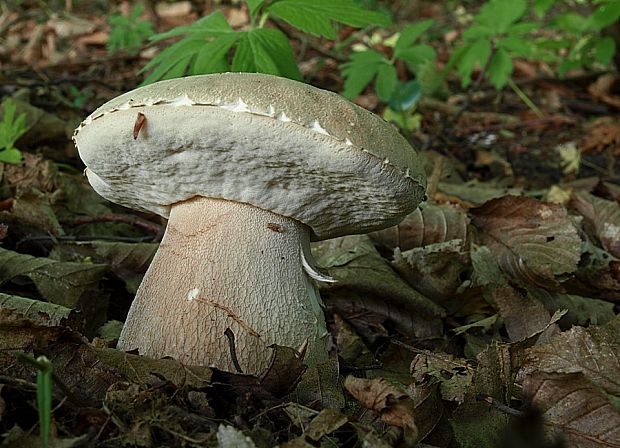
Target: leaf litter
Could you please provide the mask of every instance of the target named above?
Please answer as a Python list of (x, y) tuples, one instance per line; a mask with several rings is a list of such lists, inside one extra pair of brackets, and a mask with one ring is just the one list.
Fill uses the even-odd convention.
[[(15, 145), (24, 151), (23, 163), (0, 165), (0, 417), (2, 446), (37, 446), (36, 371), (23, 358), (45, 355), (54, 364), (52, 430), (53, 446), (188, 446), (257, 447), (376, 446), (498, 447), (521, 441), (522, 446), (620, 447), (620, 350), (618, 308), (620, 301), (620, 188), (618, 176), (617, 76), (606, 74), (589, 83), (579, 80), (539, 81), (531, 67), (521, 70), (522, 89), (532, 97), (545, 96), (546, 118), (533, 121), (512, 92), (503, 91), (503, 103), (483, 89), (471, 98), (469, 110), (460, 111), (458, 94), (444, 100), (423, 98), (418, 109), (420, 127), (409, 136), (423, 146), (429, 180), (428, 200), (397, 226), (366, 236), (350, 236), (313, 245), (318, 264), (339, 282), (320, 286), (331, 336), (330, 361), (309, 369), (291, 348), (274, 346), (271, 364), (257, 377), (120, 352), (113, 347), (135, 291), (155, 251), (163, 223), (155, 216), (130, 212), (103, 200), (85, 183), (77, 155), (69, 138), (76, 122), (104, 101), (138, 84), (141, 58), (152, 58), (153, 53), (106, 55), (106, 24), (86, 7), (73, 16), (45, 18), (9, 16), (0, 53), (10, 71), (3, 95), (9, 95), (28, 126)], [(342, 92), (342, 80), (333, 72), (337, 62), (312, 47), (307, 51), (313, 84)], [(574, 103), (575, 91), (586, 107), (604, 103), (612, 112), (589, 123), (581, 112), (553, 105)], [(164, 29), (196, 19), (196, 12), (179, 2), (178, 13), (159, 16)], [(224, 5), (224, 14), (245, 27), (248, 15), (243, 7)], [(381, 104), (371, 92), (363, 92), (357, 101), (381, 112)], [(446, 117), (458, 119), (453, 129), (445, 128)]]

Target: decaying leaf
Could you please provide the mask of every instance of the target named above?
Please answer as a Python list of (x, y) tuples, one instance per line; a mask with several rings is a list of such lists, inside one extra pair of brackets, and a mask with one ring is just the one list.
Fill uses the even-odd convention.
[(85, 291), (95, 289), (98, 283), (108, 268), (104, 265), (84, 263), (60, 262), (47, 258), (26, 255), (0, 248), (0, 285), (19, 276), (26, 276), (33, 281), (42, 295), (51, 302), (75, 309), (79, 299)]
[(358, 312), (364, 309), (383, 316), (394, 324), (398, 330), (408, 334), (412, 333), (424, 337), (430, 336), (438, 331), (439, 322), (438, 318), (446, 313), (442, 308), (412, 288), (394, 272), (387, 261), (379, 254), (366, 235), (357, 235), (324, 241), (313, 245), (313, 253), (319, 265), (328, 269), (329, 273), (338, 282), (332, 283), (321, 283), (319, 287), (323, 298), (327, 306), (335, 306), (344, 317), (353, 311)]
[(576, 327), (557, 335), (547, 344), (536, 346), (529, 349), (523, 370), (525, 377), (523, 382), (524, 392), (532, 401), (533, 405), (542, 410), (548, 426), (551, 432), (562, 431), (574, 447), (602, 447), (617, 446), (620, 439), (620, 318), (617, 317), (604, 326), (587, 328)]
[(76, 314), (74, 310), (55, 304), (7, 294), (0, 293), (0, 308), (10, 309), (26, 318), (48, 326), (60, 326), (58, 325), (70, 326), (75, 329), (79, 329)]
[[(542, 329), (547, 327), (550, 317), (549, 311), (545, 307), (545, 306), (526, 293), (524, 294), (509, 285), (494, 288), (487, 293), (490, 300), (494, 303), (503, 319), (511, 342), (515, 342), (524, 340), (534, 334), (539, 333)], [(555, 309), (562, 309), (561, 306)]]
[(431, 244), (424, 247), (415, 248), (401, 253), (398, 249), (395, 250), (393, 265), (396, 269), (407, 282), (432, 300), (446, 307), (454, 297), (462, 282), (461, 277), (468, 268), (469, 264), (468, 256), (462, 240), (451, 240), (446, 242)]
[(347, 322), (338, 314), (334, 314), (334, 323), (336, 330), (335, 341), (338, 348), (338, 355), (344, 360), (345, 364), (352, 366), (363, 367), (371, 365), (375, 361), (373, 355), (363, 340)]
[(584, 297), (572, 294), (561, 293), (553, 291), (549, 291), (539, 288), (530, 287), (528, 290), (531, 295), (544, 305), (548, 311), (554, 312), (560, 309), (566, 310), (566, 313), (559, 324), (564, 328), (574, 325), (604, 324), (614, 318), (614, 304), (609, 302), (589, 297)]
[(35, 368), (17, 361), (12, 352), (22, 352), (32, 356), (44, 354), (53, 364), (55, 374), (63, 388), (63, 394), (68, 394), (70, 399), (80, 405), (97, 405), (103, 398), (108, 387), (112, 384), (123, 379), (122, 375), (99, 360), (94, 350), (80, 334), (65, 327), (49, 326), (32, 321), (9, 309), (0, 308), (0, 370), (6, 375), (33, 381), (35, 376)]
[(507, 195), (517, 195), (521, 193), (520, 189), (512, 188), (500, 188), (476, 182), (462, 183), (453, 183), (439, 182), (439, 190), (445, 194), (459, 199), (462, 205), (464, 203), (473, 206), (481, 205), (491, 200), (501, 198)]
[(533, 406), (542, 411), (550, 434), (568, 439), (571, 447), (620, 447), (620, 413), (600, 390), (591, 383), (584, 375), (577, 373), (555, 373), (535, 372), (527, 377), (523, 386), (523, 392), (530, 397)]
[(324, 436), (332, 433), (344, 425), (348, 422), (348, 417), (336, 409), (323, 409), (309, 424), (305, 430), (305, 436), (314, 441), (319, 441)]
[(409, 433), (411, 438), (417, 438), (418, 434), (418, 429), (414, 417), (413, 410), (415, 406), (410, 396), (398, 386), (384, 379), (368, 379), (356, 378), (352, 376), (347, 376), (344, 383), (346, 390), (358, 400), (362, 406), (373, 411), (381, 420), (387, 424), (402, 428)]
[(587, 229), (590, 230), (597, 240), (601, 243), (602, 247), (618, 258), (620, 258), (620, 205), (613, 201), (609, 201), (595, 196), (586, 192), (574, 192), (571, 197), (570, 206), (577, 210), (585, 219)]
[(441, 243), (452, 240), (459, 240), (466, 242), (468, 238), (468, 224), (469, 220), (464, 210), (456, 205), (448, 204), (438, 204), (430, 202), (420, 204), (415, 211), (410, 214), (398, 225), (379, 231), (370, 234), (370, 238), (381, 248), (391, 251), (398, 247), (402, 251), (437, 243)]
[(90, 257), (95, 263), (110, 264), (110, 270), (124, 281), (128, 292), (135, 294), (144, 274), (148, 268), (153, 257), (159, 246), (157, 243), (132, 243), (101, 241), (93, 241), (91, 242), (81, 242), (65, 243), (56, 248), (52, 254), (60, 253), (67, 255), (85, 257)]
[(442, 399), (448, 401), (453, 401), (460, 404), (464, 401), (466, 392), (472, 381), (474, 369), (467, 361), (444, 353), (429, 353), (418, 354), (411, 363), (411, 374), (415, 381), (415, 384), (420, 384), (438, 382)]
[(533, 284), (550, 289), (560, 287), (555, 276), (575, 272), (581, 255), (581, 242), (576, 229), (564, 208), (556, 204), (545, 203), (531, 198), (523, 197), (508, 196), (492, 200), (472, 211), (473, 216), (472, 223), (483, 232), (482, 240), (493, 252), (501, 269), (505, 272), (527, 284)]
[(35, 189), (25, 189), (18, 194), (14, 200), (10, 211), (4, 211), (0, 212), (0, 222), (4, 223), (9, 225), (11, 233), (15, 239), (19, 239), (26, 238), (34, 233), (59, 236), (63, 234), (64, 232), (55, 215), (50, 200), (50, 196)]

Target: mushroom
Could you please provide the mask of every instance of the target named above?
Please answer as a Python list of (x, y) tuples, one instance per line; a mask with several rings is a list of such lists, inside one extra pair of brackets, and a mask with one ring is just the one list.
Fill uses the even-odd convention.
[[(82, 122), (73, 134), (90, 184), (103, 198), (134, 209), (154, 212), (169, 219), (165, 235), (137, 293), (120, 336), (118, 347), (152, 357), (171, 356), (187, 364), (213, 366), (226, 370), (256, 374), (267, 366), (273, 344), (305, 349), (305, 361), (312, 366), (327, 360), (327, 334), (320, 297), (314, 280), (330, 280), (314, 268), (308, 242), (357, 233), (366, 233), (394, 225), (419, 205), (426, 187), (422, 165), (410, 145), (388, 122), (336, 94), (284, 78), (263, 74), (225, 73), (162, 81), (126, 93), (103, 105)], [(231, 331), (235, 338), (233, 348), (229, 338)]]

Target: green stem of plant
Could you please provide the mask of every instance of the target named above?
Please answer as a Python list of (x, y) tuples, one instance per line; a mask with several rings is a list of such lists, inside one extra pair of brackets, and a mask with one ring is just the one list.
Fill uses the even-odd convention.
[(261, 15), (258, 26), (258, 28), (263, 28), (269, 16), (269, 12), (263, 12)]
[(511, 78), (508, 78), (507, 83), (512, 89), (536, 116), (540, 119), (544, 118), (544, 114), (542, 112), (533, 102), (518, 86)]
[(38, 365), (38, 369), (36, 378), (37, 382), (37, 405), (39, 417), (40, 433), (41, 442), (44, 448), (49, 447), (49, 438), (51, 422), (52, 396), (52, 364), (45, 356), (41, 356), (36, 359)]

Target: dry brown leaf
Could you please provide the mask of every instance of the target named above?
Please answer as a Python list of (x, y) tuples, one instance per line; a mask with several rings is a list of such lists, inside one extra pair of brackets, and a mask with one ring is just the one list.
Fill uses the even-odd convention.
[(413, 414), (414, 404), (409, 395), (397, 386), (389, 382), (385, 379), (365, 379), (348, 376), (345, 380), (344, 386), (351, 395), (364, 407), (373, 411), (384, 423), (402, 428), (406, 431), (413, 437), (417, 437), (418, 431)]
[(496, 305), (500, 314), (504, 319), (505, 326), (511, 342), (515, 342), (523, 340), (547, 327), (550, 318), (550, 314), (541, 303), (530, 296), (526, 294), (522, 294), (510, 286), (506, 285), (497, 287), (489, 291), (489, 297)]
[(523, 393), (530, 397), (532, 404), (542, 412), (551, 433), (563, 432), (568, 439), (571, 447), (580, 448), (604, 448), (620, 447), (620, 414), (605, 397), (600, 390), (591, 384), (584, 375), (577, 373), (567, 373), (569, 374), (537, 372), (526, 378), (523, 387)]
[(403, 251), (436, 243), (440, 243), (452, 240), (459, 239), (465, 244), (468, 236), (468, 224), (469, 220), (464, 210), (457, 205), (447, 204), (437, 204), (429, 202), (420, 205), (418, 209), (411, 213), (398, 225), (379, 231), (371, 233), (370, 236), (374, 243), (383, 248), (391, 251), (398, 247)]
[(571, 207), (577, 210), (585, 219), (587, 227), (606, 250), (616, 257), (620, 259), (620, 205), (613, 201), (609, 201), (595, 196), (586, 192), (573, 192), (570, 203)]
[(569, 216), (564, 208), (556, 204), (547, 203), (526, 197), (507, 196), (489, 201), (482, 206), (471, 211), (473, 216), (472, 223), (483, 232), (482, 240), (493, 252), (501, 269), (507, 273), (527, 284), (534, 284), (544, 288), (560, 287), (554, 276), (575, 272), (581, 255), (581, 240)]
[(616, 73), (607, 73), (602, 75), (593, 83), (588, 87), (588, 91), (592, 96), (617, 109), (620, 109), (620, 96), (613, 94), (614, 86), (620, 83), (620, 79)]

